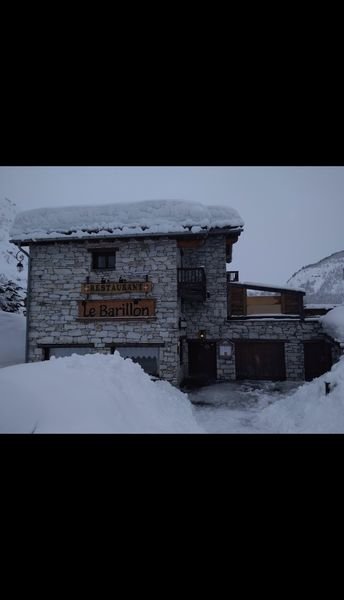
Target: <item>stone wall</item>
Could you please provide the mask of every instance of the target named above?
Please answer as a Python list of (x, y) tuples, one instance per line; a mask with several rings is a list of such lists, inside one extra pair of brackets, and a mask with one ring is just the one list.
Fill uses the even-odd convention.
[(195, 249), (183, 249), (182, 266), (186, 268), (199, 267), (204, 266), (206, 274), (207, 297), (205, 302), (194, 302), (184, 301), (182, 305), (182, 310), (187, 322), (186, 334), (189, 339), (197, 339), (199, 330), (204, 330), (208, 339), (217, 339), (221, 337), (221, 329), (227, 318), (227, 286), (226, 263), (226, 249), (225, 236), (220, 235), (207, 238), (203, 246)]
[[(109, 344), (126, 343), (133, 345), (137, 343), (164, 343), (160, 350), (160, 376), (177, 385), (179, 377), (178, 369), (179, 361), (177, 346), (180, 334), (178, 322), (179, 312), (177, 293), (177, 248), (175, 240), (161, 238), (157, 240), (118, 240), (106, 242), (95, 242), (36, 244), (31, 246), (31, 285), (28, 339), (28, 361), (39, 361), (43, 359), (43, 352), (39, 344), (73, 344), (94, 343), (94, 351), (106, 353), (110, 352)], [(144, 280), (146, 274), (153, 285), (152, 291), (147, 296), (143, 293), (107, 295), (107, 299), (142, 298), (156, 298), (156, 319), (134, 321), (84, 321), (78, 319), (78, 302), (87, 298), (81, 291), (81, 286), (89, 275), (91, 281), (100, 282), (102, 277), (116, 282), (120, 277), (130, 280)], [(92, 253), (89, 249), (112, 248), (117, 248), (115, 270), (92, 271)], [(91, 294), (89, 300), (104, 299), (104, 295)]]
[[(303, 321), (296, 319), (250, 319), (248, 320), (229, 320), (222, 328), (222, 339), (231, 340), (235, 345), (235, 340), (251, 340), (284, 341), (285, 345), (286, 375), (287, 379), (296, 381), (304, 379), (304, 365), (303, 342), (306, 341), (325, 339), (320, 324), (316, 319), (311, 319)], [(219, 379), (235, 379), (235, 352), (231, 359), (218, 357), (218, 371)]]
[[(220, 380), (235, 380), (235, 354), (230, 358), (219, 357), (219, 345), (224, 340), (280, 340), (285, 342), (286, 373), (287, 379), (299, 380), (304, 378), (303, 342), (324, 338), (319, 321), (315, 319), (227, 319), (226, 236), (208, 236), (199, 248), (178, 249), (176, 240), (165, 238), (98, 241), (94, 240), (66, 243), (35, 244), (31, 246), (31, 281), (30, 304), (28, 319), (28, 361), (39, 361), (43, 359), (42, 345), (94, 344), (93, 352), (110, 353), (110, 345), (123, 344), (134, 345), (142, 343), (160, 344), (160, 376), (177, 386), (188, 373), (188, 340), (198, 339), (198, 331), (204, 330), (208, 341), (217, 341), (217, 375)], [(78, 314), (78, 302), (87, 298), (81, 291), (81, 286), (89, 276), (91, 282), (100, 282), (103, 276), (111, 281), (117, 281), (121, 278), (131, 280), (144, 280), (146, 276), (153, 284), (153, 290), (147, 295), (143, 293), (107, 295), (90, 294), (89, 300), (105, 299), (146, 298), (156, 298), (156, 318), (137, 321), (129, 320), (80, 320)], [(177, 291), (177, 266), (188, 267), (204, 267), (206, 274), (207, 296), (204, 302), (180, 301)], [(92, 271), (92, 249), (111, 248), (116, 248), (116, 269), (109, 271)], [(186, 328), (180, 329), (179, 324), (180, 315), (187, 322)], [(180, 365), (179, 352), (182, 344), (184, 362)]]

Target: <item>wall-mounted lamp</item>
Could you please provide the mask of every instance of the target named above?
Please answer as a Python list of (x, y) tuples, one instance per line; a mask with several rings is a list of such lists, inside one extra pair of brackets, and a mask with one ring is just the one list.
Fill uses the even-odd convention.
[(206, 334), (205, 330), (199, 330), (198, 332), (198, 336), (200, 339), (204, 339), (206, 338)]
[(24, 255), (19, 252), (21, 251), (18, 251), (15, 258), (18, 262), (17, 263), (17, 268), (18, 272), (22, 272), (24, 268), (22, 260), (23, 261), (24, 259)]

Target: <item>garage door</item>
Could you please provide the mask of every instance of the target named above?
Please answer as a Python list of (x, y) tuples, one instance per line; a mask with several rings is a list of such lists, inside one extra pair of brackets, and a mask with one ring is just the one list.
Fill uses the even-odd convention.
[(285, 361), (284, 342), (256, 341), (238, 341), (235, 345), (236, 377), (240, 379), (281, 381), (286, 379)]
[(324, 341), (304, 342), (304, 356), (305, 378), (306, 381), (310, 381), (315, 378), (318, 377), (331, 369), (332, 361), (331, 349), (330, 345)]

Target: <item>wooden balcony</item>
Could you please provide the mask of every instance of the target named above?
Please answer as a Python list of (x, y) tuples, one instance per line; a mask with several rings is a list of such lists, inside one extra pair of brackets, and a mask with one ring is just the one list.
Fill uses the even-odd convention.
[[(228, 283), (228, 318), (238, 317), (251, 318), (280, 318), (287, 317), (304, 318), (303, 296), (306, 294), (300, 291), (278, 287), (240, 283)], [(261, 292), (266, 292), (266, 295), (252, 296), (249, 295), (249, 290), (255, 290)]]
[(206, 300), (206, 277), (204, 269), (205, 268), (200, 267), (196, 268), (177, 268), (178, 294), (182, 300), (201, 302)]

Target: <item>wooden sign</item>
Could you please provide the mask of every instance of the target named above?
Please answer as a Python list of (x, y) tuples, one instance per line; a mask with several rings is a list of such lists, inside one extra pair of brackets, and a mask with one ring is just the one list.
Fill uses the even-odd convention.
[(105, 283), (97, 282), (82, 284), (81, 287), (81, 293), (88, 294), (102, 294), (106, 293), (113, 294), (119, 293), (138, 292), (148, 293), (151, 292), (153, 286), (151, 281), (129, 281), (127, 282), (107, 282)]
[(143, 319), (155, 316), (155, 299), (125, 299), (121, 300), (101, 300), (83, 301), (79, 302), (79, 318), (88, 319), (107, 319), (111, 320), (116, 319)]

